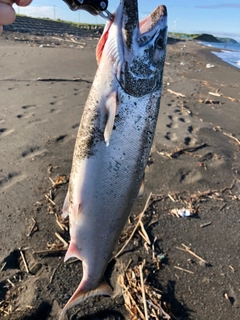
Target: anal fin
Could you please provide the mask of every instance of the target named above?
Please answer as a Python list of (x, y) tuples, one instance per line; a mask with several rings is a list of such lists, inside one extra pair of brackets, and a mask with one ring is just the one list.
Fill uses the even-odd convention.
[(65, 262), (69, 259), (73, 257), (77, 258), (81, 260), (82, 260), (79, 251), (74, 243), (71, 241), (67, 251), (64, 258), (64, 262)]
[(106, 125), (104, 133), (104, 138), (107, 146), (109, 145), (110, 139), (111, 137), (114, 124), (115, 117), (117, 110), (117, 96), (116, 92), (112, 92), (108, 97), (106, 101), (106, 105), (105, 105), (107, 112), (107, 116), (108, 116)]
[(108, 285), (104, 279), (103, 279), (100, 284), (97, 288), (86, 292), (83, 290), (84, 284), (84, 282), (81, 282), (76, 290), (72, 296), (64, 307), (61, 313), (61, 317), (62, 316), (66, 313), (66, 311), (80, 303), (87, 299), (87, 298), (99, 295), (105, 295), (110, 296), (114, 293), (113, 292), (112, 288)]

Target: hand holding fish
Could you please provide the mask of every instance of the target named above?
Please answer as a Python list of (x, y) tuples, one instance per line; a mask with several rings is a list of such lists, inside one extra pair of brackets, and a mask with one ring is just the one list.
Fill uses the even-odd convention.
[(29, 5), (32, 1), (33, 0), (19, 0), (15, 1), (9, 0), (0, 0), (0, 34), (1, 34), (3, 29), (3, 25), (7, 25), (13, 23), (15, 19), (16, 15), (14, 10), (12, 7), (12, 6), (15, 2), (18, 6), (25, 6)]

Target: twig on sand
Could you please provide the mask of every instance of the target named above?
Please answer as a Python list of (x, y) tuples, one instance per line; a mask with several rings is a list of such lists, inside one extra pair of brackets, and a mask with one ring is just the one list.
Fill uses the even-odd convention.
[(221, 97), (221, 94), (220, 94), (216, 92), (209, 92), (209, 95), (218, 96), (216, 97)]
[(135, 233), (138, 227), (145, 212), (149, 205), (150, 200), (151, 200), (152, 195), (152, 191), (149, 195), (149, 196), (146, 202), (143, 210), (140, 214), (138, 218), (138, 220), (130, 236), (123, 246), (117, 253), (115, 256), (116, 259), (122, 252), (126, 247), (131, 240)]
[[(170, 320), (171, 318), (162, 308), (161, 304), (162, 292), (158, 289), (148, 284), (144, 276), (145, 274), (149, 274), (149, 270), (148, 270), (144, 260), (141, 264), (132, 268), (125, 268), (124, 273), (120, 275), (118, 281), (123, 290), (123, 294), (125, 306), (131, 315), (130, 319), (140, 319), (144, 320), (153, 319), (163, 319)], [(145, 272), (143, 272), (143, 267), (144, 269)]]
[(27, 237), (33, 236), (31, 235), (38, 230), (37, 223), (35, 219), (33, 217), (32, 219), (33, 223), (31, 227), (30, 226), (30, 230), (28, 234), (27, 233)]
[(229, 269), (230, 268), (232, 272), (235, 272), (235, 270), (233, 266), (229, 265)]
[[(62, 231), (68, 231), (68, 228), (66, 224), (62, 223), (59, 219), (59, 217), (57, 213), (55, 213), (56, 222)], [(63, 218), (62, 221), (64, 221)]]
[(55, 236), (63, 243), (65, 249), (66, 248), (67, 248), (69, 244), (68, 245), (68, 241), (67, 243), (58, 232), (55, 232)]
[(195, 253), (187, 246), (183, 244), (181, 245), (185, 248), (181, 248), (177, 247), (177, 249), (188, 252), (190, 254), (197, 258), (199, 260), (206, 265), (208, 265), (208, 262), (199, 256)]
[(174, 268), (178, 269), (185, 272), (192, 274), (193, 274), (195, 273), (191, 271), (177, 266), (174, 266)]
[(227, 136), (232, 139), (236, 141), (238, 144), (239, 146), (240, 144), (240, 140), (235, 137), (231, 134), (225, 132), (221, 132), (226, 136)]
[(170, 198), (172, 202), (176, 202), (172, 196), (168, 193), (168, 197)]
[(33, 251), (34, 254), (42, 255), (49, 254), (53, 254), (67, 251), (67, 248), (62, 248), (58, 249), (52, 249), (48, 250), (48, 249), (43, 250)]
[(27, 273), (29, 273), (29, 269), (25, 258), (23, 253), (21, 249), (19, 247), (19, 251), (22, 259)]
[(228, 99), (232, 102), (239, 102), (239, 99), (233, 98), (229, 96), (224, 97)]
[(202, 228), (206, 227), (212, 224), (212, 222), (210, 221), (208, 222), (200, 225), (201, 229)]
[(142, 230), (143, 236), (144, 234), (144, 238), (148, 245), (151, 245), (151, 241), (150, 240), (147, 232), (142, 221), (140, 221), (140, 225)]
[(65, 229), (64, 227), (58, 219), (58, 215), (55, 213), (56, 222), (62, 231), (66, 230)]
[(190, 147), (179, 149), (173, 152), (169, 153), (165, 152), (161, 152), (157, 151), (158, 154), (162, 156), (165, 156), (171, 159), (179, 157), (181, 154), (190, 152), (191, 153), (196, 151), (205, 147), (207, 147), (207, 143), (203, 143), (195, 147)]
[(9, 279), (7, 279), (8, 283), (11, 284), (12, 287), (16, 287), (14, 283)]
[(184, 97), (182, 98), (187, 97), (183, 94), (178, 92), (176, 92), (170, 89), (167, 89), (168, 92), (174, 95), (181, 97)]
[(147, 320), (149, 319), (148, 314), (148, 310), (146, 300), (145, 290), (143, 278), (143, 267), (145, 264), (145, 259), (141, 265), (139, 265), (140, 279), (142, 291), (142, 295), (144, 308), (145, 318)]
[(194, 147), (183, 148), (176, 151), (170, 154), (171, 156), (171, 158), (175, 158), (182, 154), (182, 153), (189, 152), (194, 152), (207, 146), (207, 143), (203, 143), (198, 146)]
[(52, 186), (53, 188), (55, 184), (55, 183), (51, 177), (49, 177), (50, 182), (51, 180)]
[(56, 204), (49, 196), (45, 194), (45, 198), (53, 205), (56, 206)]
[(217, 126), (213, 128), (214, 131), (218, 131), (223, 132), (221, 133), (228, 137), (236, 141), (239, 146), (240, 144), (240, 140), (232, 135), (231, 133), (224, 132), (220, 126)]
[[(125, 305), (126, 307), (130, 312), (132, 315), (132, 312), (130, 308), (126, 302), (126, 297), (129, 298), (130, 301), (129, 302), (130, 306), (132, 303), (136, 308), (138, 312), (141, 317), (141, 319), (145, 320), (144, 315), (141, 311), (133, 297), (129, 290), (129, 288), (125, 285), (124, 281), (124, 277), (122, 274), (119, 279), (119, 282), (122, 287), (123, 287), (124, 291)], [(131, 300), (131, 304), (130, 302)]]
[(0, 272), (2, 272), (5, 267), (7, 263), (8, 262), (4, 262), (1, 268), (0, 267)]
[(63, 262), (59, 262), (59, 263), (55, 269), (54, 269), (49, 281), (50, 285), (52, 282), (54, 277), (57, 270), (61, 264)]

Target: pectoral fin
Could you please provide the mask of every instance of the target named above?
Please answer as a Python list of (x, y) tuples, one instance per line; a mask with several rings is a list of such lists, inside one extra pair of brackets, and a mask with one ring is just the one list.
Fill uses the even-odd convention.
[(139, 190), (138, 197), (142, 197), (144, 193), (144, 184), (145, 174), (144, 174), (141, 185)]
[(82, 302), (88, 298), (91, 297), (99, 295), (104, 295), (111, 296), (113, 292), (111, 287), (107, 284), (105, 280), (103, 279), (99, 286), (96, 289), (85, 292), (84, 289), (84, 282), (81, 282), (75, 292), (67, 303), (64, 307), (61, 313), (61, 318), (66, 312), (66, 311), (78, 304)]
[(105, 129), (104, 134), (104, 138), (107, 146), (109, 145), (110, 139), (111, 137), (114, 124), (115, 117), (117, 110), (117, 96), (116, 92), (111, 93), (107, 99), (105, 107), (106, 107), (107, 115), (107, 120)]

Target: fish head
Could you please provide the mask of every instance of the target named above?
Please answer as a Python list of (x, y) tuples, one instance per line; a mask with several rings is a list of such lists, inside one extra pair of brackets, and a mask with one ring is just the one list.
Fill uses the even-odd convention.
[(113, 20), (106, 25), (102, 38), (100, 39), (99, 46), (107, 55), (107, 59), (113, 63), (117, 62), (117, 66), (115, 70), (115, 74), (118, 82), (125, 92), (136, 97), (140, 97), (155, 91), (161, 90), (163, 71), (166, 53), (167, 37), (167, 8), (163, 5), (158, 7), (148, 16), (139, 22), (138, 9), (138, 5), (137, 0), (122, 0), (117, 10), (113, 16)]
[(132, 1), (130, 5), (124, 5), (122, 22), (123, 48), (124, 61), (121, 69), (119, 82), (126, 92), (135, 96), (142, 96), (160, 89), (162, 85), (162, 78), (166, 52), (167, 38), (167, 11), (165, 6), (159, 6), (148, 16), (138, 23), (138, 13), (137, 9), (133, 4), (138, 1)]

